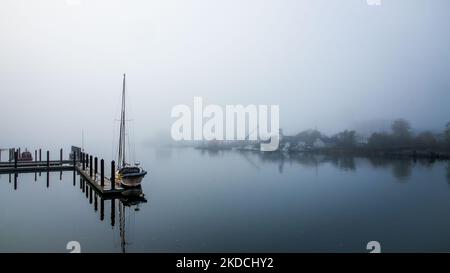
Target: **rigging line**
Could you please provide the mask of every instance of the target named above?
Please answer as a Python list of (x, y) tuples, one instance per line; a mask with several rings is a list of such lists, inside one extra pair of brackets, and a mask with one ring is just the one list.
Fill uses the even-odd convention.
[(112, 125), (113, 129), (112, 135), (111, 152), (111, 158), (114, 159), (115, 157), (115, 151), (114, 147), (116, 130), (116, 122), (113, 122), (113, 127)]
[[(129, 127), (129, 134), (128, 143), (130, 151), (132, 161), (135, 162), (136, 160), (135, 140), (134, 125), (134, 121), (130, 122), (131, 125)], [(131, 142), (130, 140), (131, 138)]]
[(115, 148), (117, 148), (115, 144), (117, 135), (116, 136), (117, 130), (117, 123), (114, 121), (119, 120), (119, 121), (121, 120), (116, 118), (119, 116), (119, 106), (121, 103), (121, 96), (117, 96), (115, 101), (116, 107), (113, 109), (115, 109), (113, 125), (112, 145), (111, 153), (111, 157), (114, 161), (115, 160), (118, 158), (118, 150)]

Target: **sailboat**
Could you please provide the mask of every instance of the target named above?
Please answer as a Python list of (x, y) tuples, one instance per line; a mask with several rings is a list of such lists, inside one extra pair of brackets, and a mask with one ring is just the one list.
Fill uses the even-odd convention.
[(127, 75), (123, 74), (123, 79), (122, 102), (121, 110), (120, 129), (119, 141), (118, 154), (118, 164), (116, 176), (117, 176), (117, 181), (120, 181), (121, 184), (126, 187), (136, 187), (140, 186), (143, 178), (147, 173), (146, 171), (141, 168), (137, 162), (132, 165), (126, 162), (126, 158), (125, 139), (126, 135), (125, 132), (125, 86), (126, 76)]

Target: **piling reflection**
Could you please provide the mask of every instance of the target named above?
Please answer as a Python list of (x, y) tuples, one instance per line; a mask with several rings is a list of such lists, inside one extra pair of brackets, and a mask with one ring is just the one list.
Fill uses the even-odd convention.
[[(127, 245), (126, 236), (126, 229), (125, 225), (126, 221), (126, 207), (138, 212), (141, 203), (146, 203), (147, 201), (143, 193), (142, 188), (134, 188), (123, 191), (120, 195), (114, 196), (102, 196), (102, 194), (96, 191), (96, 189), (90, 185), (88, 181), (81, 176), (79, 176), (79, 187), (89, 201), (89, 204), (93, 204), (93, 208), (96, 213), (99, 211), (99, 219), (102, 223), (105, 218), (105, 202), (110, 202), (110, 226), (115, 229), (116, 223), (116, 209), (118, 209), (119, 225), (119, 233), (121, 241), (121, 251), (125, 254)], [(74, 186), (76, 182), (76, 174), (73, 177)]]
[[(116, 218), (118, 215), (119, 233), (121, 241), (121, 251), (126, 252), (127, 241), (126, 240), (126, 226), (125, 226), (127, 214), (126, 207), (133, 211), (139, 211), (141, 203), (147, 203), (147, 199), (145, 197), (141, 187), (137, 188), (131, 188), (115, 195), (109, 195), (105, 196), (103, 195), (77, 172), (73, 170), (72, 175), (72, 184), (75, 189), (78, 188), (85, 198), (92, 206), (94, 212), (99, 214), (99, 221), (102, 222), (105, 220), (105, 202), (109, 202), (110, 207), (109, 212), (109, 222), (112, 229), (116, 228), (117, 222)], [(19, 173), (9, 173), (9, 183), (13, 183), (14, 190), (19, 190)], [(51, 183), (50, 173), (46, 171), (46, 188), (50, 188)], [(35, 173), (35, 182), (37, 177), (37, 173)]]

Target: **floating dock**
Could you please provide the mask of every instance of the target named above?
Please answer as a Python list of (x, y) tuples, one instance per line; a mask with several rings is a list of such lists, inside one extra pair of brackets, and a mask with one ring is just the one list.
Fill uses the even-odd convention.
[(119, 194), (124, 191), (124, 188), (117, 184), (113, 185), (114, 182), (111, 181), (111, 179), (104, 177), (103, 183), (103, 187), (101, 184), (101, 175), (95, 174), (91, 177), (89, 172), (85, 170), (83, 170), (81, 166), (77, 165), (75, 165), (75, 169), (84, 179), (90, 183), (99, 194), (104, 195), (115, 195)]
[[(39, 149), (39, 162), (37, 157), (38, 153), (36, 149), (35, 154), (35, 161), (18, 161), (20, 150), (14, 150), (12, 155), (10, 154), (9, 162), (0, 162), (0, 174), (37, 173), (72, 171), (77, 171), (92, 187), (99, 195), (106, 197), (110, 197), (119, 195), (126, 190), (116, 181), (115, 174), (115, 162), (111, 160), (111, 177), (105, 177), (104, 166), (104, 160), (100, 159), (100, 164), (98, 158), (80, 151), (71, 154), (72, 160), (63, 160), (62, 148), (60, 151), (60, 160), (50, 160), (49, 150), (47, 153), (47, 157), (45, 161), (41, 160), (41, 149)], [(97, 167), (100, 165), (100, 169)]]

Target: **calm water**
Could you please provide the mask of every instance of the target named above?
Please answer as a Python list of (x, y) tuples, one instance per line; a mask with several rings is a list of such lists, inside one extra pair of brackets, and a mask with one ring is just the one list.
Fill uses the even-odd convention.
[[(19, 174), (16, 182), (6, 174), (0, 176), (0, 252), (68, 252), (65, 245), (70, 241), (79, 241), (83, 252), (122, 252), (121, 226), (124, 227), (126, 252), (367, 252), (366, 243), (375, 240), (381, 242), (382, 252), (450, 252), (450, 168), (447, 162), (370, 159), (361, 158), (301, 157), (292, 158), (246, 152), (229, 151), (213, 153), (186, 148), (178, 149), (141, 148), (141, 164), (151, 171), (144, 181), (143, 189), (147, 202), (131, 207), (124, 206), (120, 200), (114, 200), (115, 210), (111, 218), (111, 200), (105, 200), (102, 217), (100, 199), (80, 188), (80, 177), (72, 172), (50, 173), (47, 183), (47, 174)], [(123, 207), (125, 216), (122, 222), (119, 210)]]

